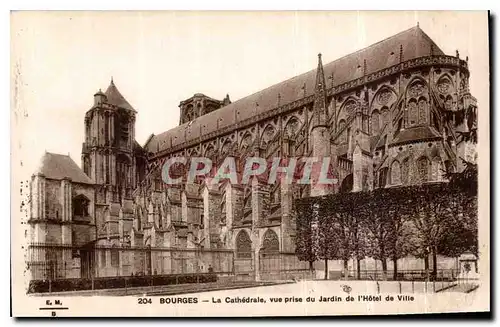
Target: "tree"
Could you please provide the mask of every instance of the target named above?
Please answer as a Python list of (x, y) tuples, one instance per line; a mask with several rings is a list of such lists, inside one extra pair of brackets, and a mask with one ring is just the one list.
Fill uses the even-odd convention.
[(326, 200), (322, 199), (319, 203), (318, 210), (318, 219), (316, 236), (317, 240), (316, 244), (318, 245), (316, 249), (317, 257), (322, 260), (324, 260), (325, 266), (325, 279), (328, 279), (328, 260), (340, 259), (340, 254), (342, 242), (339, 239), (341, 234), (337, 222), (335, 218), (336, 214), (331, 214), (332, 210), (329, 210)]
[(388, 240), (386, 247), (388, 256), (393, 262), (393, 279), (398, 280), (398, 259), (405, 257), (414, 250), (414, 245), (412, 242), (411, 230), (409, 224), (409, 218), (414, 212), (411, 205), (411, 188), (405, 187), (403, 188), (395, 188), (383, 189), (374, 196), (376, 203), (385, 203), (384, 209), (388, 220), (388, 227), (389, 231), (387, 236)]
[(440, 242), (446, 233), (452, 232), (447, 229), (448, 223), (447, 205), (449, 202), (449, 198), (447, 195), (447, 185), (443, 184), (436, 184), (434, 185), (423, 185), (415, 186), (415, 195), (413, 202), (414, 213), (411, 217), (412, 222), (418, 237), (418, 254), (424, 257), (426, 272), (429, 268), (429, 254), (433, 255), (433, 262), (432, 275), (434, 279), (437, 275), (437, 257), (438, 247)]
[(309, 266), (312, 271), (313, 268), (313, 262), (317, 260), (316, 253), (313, 248), (313, 228), (312, 223), (313, 213), (312, 206), (313, 202), (309, 201), (305, 201), (297, 200), (294, 206), (295, 206), (294, 214), (296, 215), (296, 228), (297, 228), (295, 252), (299, 260), (309, 262)]
[(387, 279), (387, 262), (388, 254), (387, 244), (389, 243), (391, 228), (389, 220), (384, 208), (385, 204), (383, 203), (376, 203), (373, 194), (377, 194), (374, 192), (367, 198), (365, 203), (368, 203), (367, 207), (370, 213), (370, 217), (364, 221), (364, 225), (367, 231), (367, 251), (368, 255), (382, 262), (383, 280)]

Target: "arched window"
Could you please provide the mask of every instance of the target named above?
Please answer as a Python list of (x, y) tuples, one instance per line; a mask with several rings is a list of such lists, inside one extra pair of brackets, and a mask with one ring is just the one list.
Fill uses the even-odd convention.
[(110, 250), (111, 254), (111, 266), (114, 267), (118, 267), (119, 265), (119, 250), (115, 248), (114, 248)]
[(428, 106), (427, 99), (424, 97), (420, 97), (418, 102), (419, 118), (419, 123), (422, 124), (427, 124), (428, 120)]
[(263, 147), (267, 147), (271, 142), (274, 138), (276, 131), (276, 130), (273, 125), (269, 124), (265, 127), (263, 134), (262, 132), (261, 141), (261, 146)]
[(130, 160), (127, 156), (123, 155), (119, 155), (116, 160), (116, 179), (119, 186), (120, 187), (126, 187), (130, 184), (129, 173), (130, 167), (131, 165)]
[(268, 254), (274, 254), (279, 252), (279, 240), (277, 234), (273, 231), (269, 229), (269, 230), (266, 231), (264, 235), (263, 244), (261, 249), (261, 253)]
[(444, 106), (446, 110), (452, 110), (453, 104), (453, 99), (451, 95), (447, 95), (444, 101)]
[(387, 177), (388, 169), (389, 168), (385, 167), (381, 169), (380, 168), (379, 175), (379, 182), (378, 184), (380, 188), (384, 188), (387, 182)]
[(402, 162), (401, 167), (401, 180), (402, 184), (406, 185), (409, 184), (409, 159), (407, 158)]
[[(344, 130), (344, 129), (346, 125), (346, 121), (343, 119), (341, 119), (338, 124), (338, 130), (336, 131), (340, 131)], [(347, 140), (346, 134), (347, 135), (345, 131), (343, 131), (341, 135), (339, 137), (339, 142), (341, 143), (345, 143)]]
[(429, 180), (429, 162), (427, 158), (426, 157), (422, 157), (417, 160), (417, 171), (419, 182), (425, 182)]
[(341, 184), (339, 192), (342, 193), (348, 193), (352, 191), (353, 185), (353, 174), (349, 174), (349, 175), (345, 177)]
[(391, 184), (394, 185), (401, 184), (401, 170), (399, 162), (395, 160), (392, 164), (391, 167)]
[(378, 110), (374, 110), (372, 113), (371, 117), (372, 129), (372, 134), (378, 134), (380, 129), (380, 116)]
[(440, 181), (441, 179), (442, 174), (441, 169), (442, 171), (441, 163), (441, 159), (439, 156), (435, 156), (432, 160), (431, 165), (431, 180), (434, 181)]
[(83, 195), (78, 195), (73, 199), (72, 203), (73, 211), (73, 215), (76, 216), (81, 217), (85, 217), (89, 216), (89, 207), (90, 201), (88, 198)]
[(291, 117), (288, 121), (285, 128), (286, 133), (289, 138), (294, 138), (296, 135), (299, 129), (299, 122), (296, 117)]
[(417, 102), (415, 99), (411, 99), (408, 104), (408, 125), (411, 126), (416, 125), (418, 121), (418, 111)]
[(389, 110), (387, 106), (383, 106), (385, 107), (382, 107), (380, 113), (381, 111), (382, 119), (382, 126), (385, 126), (386, 124), (390, 124), (390, 115)]
[(238, 234), (236, 238), (236, 254), (237, 258), (244, 259), (248, 259), (252, 257), (252, 242), (247, 232), (243, 230), (241, 230)]

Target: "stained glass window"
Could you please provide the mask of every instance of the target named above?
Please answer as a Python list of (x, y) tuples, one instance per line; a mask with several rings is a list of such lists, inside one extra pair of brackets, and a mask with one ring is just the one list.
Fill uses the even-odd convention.
[(277, 234), (273, 231), (268, 229), (264, 235), (263, 245), (261, 251), (261, 252), (269, 254), (270, 253), (275, 253), (279, 252), (279, 240)]
[(421, 124), (425, 124), (427, 123), (428, 111), (428, 106), (427, 99), (424, 97), (420, 97), (419, 102), (418, 100), (419, 119), (419, 123)]
[(421, 157), (417, 162), (417, 168), (419, 180), (421, 182), (425, 182), (429, 180), (429, 163), (427, 158), (425, 157)]
[(415, 99), (411, 99), (409, 102), (408, 107), (408, 118), (409, 126), (413, 126), (413, 125), (417, 124), (418, 118), (418, 112), (417, 103)]
[(401, 165), (401, 176), (402, 184), (409, 184), (409, 161), (408, 159), (404, 159)]
[(379, 133), (380, 125), (380, 116), (378, 111), (376, 110), (374, 110), (372, 114), (371, 120), (372, 124), (372, 134), (377, 134)]
[(401, 182), (401, 170), (400, 165), (398, 161), (394, 161), (391, 166), (391, 184), (395, 185), (396, 184), (400, 184)]
[(236, 240), (236, 246), (237, 258), (251, 258), (252, 250), (252, 242), (247, 232), (243, 230), (238, 233)]

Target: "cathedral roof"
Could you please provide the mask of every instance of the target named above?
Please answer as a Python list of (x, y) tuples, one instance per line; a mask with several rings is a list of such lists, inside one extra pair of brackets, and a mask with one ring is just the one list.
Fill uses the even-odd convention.
[[(145, 146), (148, 152), (158, 152), (194, 139), (198, 137), (244, 120), (277, 107), (300, 99), (314, 93), (316, 76), (316, 69), (272, 86), (234, 102), (226, 106), (198, 118), (193, 121), (176, 127), (168, 131), (152, 137)], [(387, 68), (400, 62), (400, 52), (404, 61), (433, 54), (438, 55), (444, 55), (442, 51), (420, 28), (416, 26), (372, 45), (324, 65), (324, 73), (327, 78), (333, 76), (333, 86), (336, 86), (374, 72)], [(329, 79), (328, 84), (332, 83)]]
[(133, 111), (135, 111), (134, 109), (123, 96), (119, 91), (114, 83), (113, 79), (112, 78), (110, 84), (104, 94), (106, 95), (107, 99), (107, 103), (117, 106), (121, 108)]
[(390, 144), (393, 145), (413, 142), (414, 141), (422, 141), (440, 138), (441, 136), (433, 127), (425, 126), (416, 126), (418, 127), (413, 127), (403, 130), (399, 134), (398, 133)]
[(73, 182), (87, 184), (94, 184), (93, 182), (68, 155), (64, 155), (53, 153), (46, 152), (42, 158), (39, 166), (35, 173), (43, 174), (47, 178), (53, 179), (60, 180), (67, 178), (71, 179)]

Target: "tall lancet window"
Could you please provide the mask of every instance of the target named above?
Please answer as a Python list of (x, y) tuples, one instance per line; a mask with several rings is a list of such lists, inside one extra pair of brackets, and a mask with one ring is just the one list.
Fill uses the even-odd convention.
[(389, 110), (387, 106), (385, 106), (381, 108), (382, 122), (383, 120), (382, 126), (387, 125), (385, 124), (390, 124), (390, 114)]
[(408, 124), (409, 126), (413, 126), (417, 124), (418, 120), (418, 107), (417, 102), (415, 99), (411, 99), (408, 104)]
[(425, 157), (420, 157), (417, 161), (417, 172), (418, 174), (419, 182), (427, 182), (429, 179), (429, 162), (427, 158)]
[(427, 124), (428, 120), (428, 103), (426, 98), (424, 97), (420, 97), (418, 102), (419, 118), (419, 123), (422, 124)]
[(401, 167), (401, 180), (402, 184), (406, 185), (409, 184), (409, 159), (407, 158), (402, 162)]
[(371, 117), (372, 129), (372, 134), (376, 135), (377, 134), (379, 133), (380, 129), (380, 116), (378, 110), (374, 110), (372, 113)]
[(401, 168), (399, 162), (395, 160), (392, 164), (391, 167), (391, 183), (392, 185), (396, 185), (401, 184)]
[(343, 119), (339, 121), (338, 127), (338, 131), (342, 131), (339, 137), (339, 139), (340, 143), (344, 143), (347, 142), (347, 134), (345, 130), (345, 127), (346, 123)]

